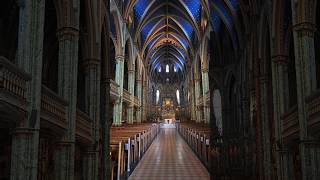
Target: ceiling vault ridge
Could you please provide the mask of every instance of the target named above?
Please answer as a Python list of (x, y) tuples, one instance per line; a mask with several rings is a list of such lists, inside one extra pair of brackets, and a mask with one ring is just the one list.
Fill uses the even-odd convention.
[(172, 63), (173, 66), (181, 68), (183, 73), (187, 73), (188, 69), (187, 66), (193, 65), (195, 56), (205, 57), (209, 50), (207, 47), (209, 43), (208, 39), (212, 38), (217, 39), (216, 43), (218, 48), (210, 51), (219, 51), (224, 39), (226, 39), (219, 36), (229, 36), (235, 49), (241, 44), (242, 38), (240, 36), (243, 31), (243, 27), (241, 23), (245, 21), (241, 13), (240, 0), (147, 0), (123, 0), (124, 7), (117, 9), (118, 14), (122, 14), (121, 22), (124, 26), (123, 32), (121, 32), (124, 39), (123, 46), (129, 37), (133, 43), (134, 57), (139, 56), (146, 70), (148, 69), (152, 74), (158, 74), (153, 72), (166, 63)]

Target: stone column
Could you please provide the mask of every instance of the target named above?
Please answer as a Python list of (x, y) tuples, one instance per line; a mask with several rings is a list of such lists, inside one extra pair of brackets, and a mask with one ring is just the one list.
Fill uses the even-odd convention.
[(24, 179), (32, 180), (37, 178), (38, 166), (38, 157), (39, 135), (39, 130), (34, 128), (15, 128), (12, 134), (11, 167), (11, 180), (26, 180)]
[(282, 180), (289, 180), (293, 178), (292, 175), (293, 169), (293, 163), (289, 162), (290, 158), (290, 154), (284, 146), (282, 138), (282, 127), (281, 116), (287, 108), (285, 103), (288, 102), (288, 84), (287, 86), (288, 78), (287, 68), (288, 62), (288, 57), (281, 54), (277, 54), (272, 57), (272, 65), (273, 93), (274, 115), (275, 135), (276, 141), (278, 141), (281, 147), (274, 147), (277, 152), (276, 155), (276, 162), (278, 167), (277, 172), (277, 176)]
[(45, 1), (43, 0), (31, 0), (27, 1), (23, 0), (22, 1), (18, 1), (20, 10), (18, 41), (17, 56), (17, 65), (26, 72), (32, 76), (31, 81), (27, 85), (26, 97), (28, 102), (30, 103), (27, 112), (26, 116), (18, 126), (14, 129), (12, 134), (11, 167), (10, 180), (30, 180), (37, 179), (38, 172), (39, 134), (40, 123), (41, 95), (42, 64), (43, 33), (44, 29)]
[(83, 66), (85, 70), (85, 101), (86, 99), (85, 105), (85, 109), (92, 121), (92, 130), (93, 144), (86, 149), (83, 168), (84, 172), (84, 179), (88, 179), (97, 180), (98, 178), (98, 168), (99, 148), (97, 145), (99, 141), (100, 117), (100, 76), (100, 60), (97, 58), (85, 59)]
[(191, 94), (191, 98), (190, 96), (191, 100), (191, 113), (192, 121), (196, 121), (197, 117), (196, 119), (196, 112), (195, 97), (195, 91), (193, 83), (190, 85), (191, 91), (190, 90)]
[[(79, 11), (74, 10), (80, 7), (80, 1), (72, 1), (76, 4), (65, 5), (61, 2), (57, 2), (57, 7), (62, 14), (61, 17), (58, 32), (57, 34), (59, 42), (59, 52), (58, 75), (58, 94), (68, 101), (68, 105), (66, 115), (66, 119), (68, 124), (66, 133), (59, 143), (57, 143), (56, 150), (54, 154), (55, 167), (54, 168), (55, 179), (60, 180), (73, 180), (74, 178), (75, 135), (76, 124), (77, 94), (78, 57), (79, 25), (78, 26), (79, 18)], [(68, 16), (76, 18), (71, 20), (69, 19), (62, 19)]]
[(279, 161), (280, 162), (279, 167), (278, 179), (283, 180), (290, 180), (294, 179), (294, 171), (293, 164), (294, 164), (293, 160), (293, 156), (287, 148), (283, 148), (282, 146), (281, 150), (278, 151), (279, 157), (280, 158)]
[(292, 0), (293, 12), (293, 30), (295, 50), (295, 56), (296, 64), (299, 68), (296, 67), (297, 75), (297, 83), (302, 80), (306, 80), (301, 82), (301, 86), (303, 86), (303, 91), (306, 95), (310, 95), (310, 93), (316, 89), (316, 70), (315, 57), (314, 40), (314, 36), (316, 29), (316, 25), (314, 24), (313, 15), (314, 11), (312, 10), (316, 8), (312, 7), (316, 4), (315, 0), (301, 0), (296, 3), (296, 0)]
[(129, 124), (133, 124), (133, 119), (134, 99), (134, 95), (135, 79), (135, 70), (129, 70), (128, 75), (129, 83), (128, 81), (129, 85), (129, 88), (128, 86), (129, 92), (131, 95), (131, 101), (128, 108), (128, 122)]
[(138, 97), (139, 101), (139, 106), (136, 113), (137, 119), (137, 123), (141, 123), (142, 119), (142, 113), (141, 115), (142, 111), (141, 113), (142, 109), (142, 98), (141, 100), (142, 96), (142, 81), (140, 76), (138, 74), (137, 79), (137, 83), (136, 81), (137, 85), (136, 83)]
[(144, 123), (147, 119), (146, 120), (147, 116), (146, 118), (147, 108), (147, 91), (148, 93), (147, 88), (148, 88), (147, 79), (145, 78), (143, 83), (142, 92), (142, 120)]
[(269, 80), (266, 74), (262, 74), (259, 78), (259, 86), (260, 90), (261, 97), (260, 95), (261, 120), (262, 132), (261, 130), (262, 137), (263, 157), (263, 162), (264, 172), (263, 176), (265, 180), (270, 180), (272, 179), (271, 175), (272, 175), (271, 154), (270, 130), (269, 121), (270, 117), (269, 116), (269, 106), (268, 100), (269, 96), (268, 87)]
[(121, 125), (122, 115), (122, 111), (123, 93), (123, 86), (124, 68), (124, 60), (125, 60), (124, 56), (118, 55), (116, 58), (116, 75), (115, 80), (116, 82), (119, 86), (118, 95), (119, 93), (119, 98), (116, 100), (114, 108), (114, 118), (113, 124), (117, 126)]
[(205, 97), (210, 96), (209, 91), (209, 83), (208, 68), (203, 68), (202, 71), (202, 75), (203, 91), (203, 99), (204, 113), (204, 117), (205, 123), (207, 123), (208, 124), (210, 120), (210, 105), (206, 100), (207, 98)]
[(188, 82), (189, 82), (188, 86), (189, 91), (188, 91), (190, 94), (190, 100), (189, 98), (191, 105), (189, 107), (191, 118), (192, 121), (196, 121), (196, 112), (195, 95), (195, 87), (193, 75), (193, 69), (189, 66), (187, 66), (187, 70), (189, 71)]
[(196, 112), (196, 122), (199, 123), (202, 121), (202, 112), (201, 107), (200, 107), (198, 98), (200, 97), (200, 84), (199, 79), (200, 81), (199, 77), (195, 77), (194, 82), (195, 80), (195, 96)]
[(292, 0), (293, 32), (294, 37), (295, 53), (295, 58), (297, 85), (297, 105), (298, 109), (299, 131), (299, 135), (300, 141), (299, 148), (301, 160), (302, 178), (304, 180), (311, 180), (320, 179), (320, 174), (317, 159), (312, 155), (319, 156), (319, 146), (311, 146), (309, 145), (315, 143), (313, 139), (309, 136), (308, 129), (308, 121), (309, 117), (308, 112), (308, 106), (306, 103), (306, 99), (316, 88), (316, 83), (314, 42), (315, 25), (314, 22), (314, 12), (316, 3), (315, 0), (300, 1)]
[(93, 146), (92, 148), (87, 148), (85, 154), (85, 155), (83, 159), (83, 171), (84, 169), (83, 175), (83, 179), (97, 180), (99, 176), (98, 177), (99, 163), (99, 152), (96, 147)]

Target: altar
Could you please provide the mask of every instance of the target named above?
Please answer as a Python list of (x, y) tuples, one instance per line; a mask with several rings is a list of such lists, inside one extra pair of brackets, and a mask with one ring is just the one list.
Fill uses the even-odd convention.
[(175, 119), (164, 119), (164, 122), (162, 123), (167, 124), (174, 124), (175, 123)]

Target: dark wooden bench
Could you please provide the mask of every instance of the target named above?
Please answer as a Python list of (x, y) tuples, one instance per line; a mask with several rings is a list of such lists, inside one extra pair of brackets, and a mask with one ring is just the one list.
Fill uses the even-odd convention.
[(210, 129), (207, 125), (191, 123), (177, 123), (177, 130), (186, 141), (200, 159), (204, 164), (206, 166), (210, 165), (209, 164), (209, 155), (210, 135)]
[(111, 127), (110, 134), (110, 149), (111, 149), (110, 153), (112, 161), (111, 166), (112, 172), (111, 179), (122, 179), (131, 173), (136, 164), (138, 163), (144, 153), (151, 144), (153, 140), (159, 132), (160, 128), (159, 124), (143, 123), (144, 124), (128, 125), (117, 127)]

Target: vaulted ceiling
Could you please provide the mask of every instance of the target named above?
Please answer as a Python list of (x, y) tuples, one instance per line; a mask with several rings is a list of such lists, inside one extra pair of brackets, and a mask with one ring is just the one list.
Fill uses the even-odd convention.
[(127, 21), (135, 42), (138, 44), (141, 55), (151, 72), (155, 71), (169, 61), (179, 70), (185, 71), (187, 64), (194, 59), (195, 52), (199, 47), (200, 42), (207, 27), (207, 25), (211, 25), (212, 29), (218, 37), (221, 33), (221, 29), (223, 29), (223, 33), (227, 32), (232, 42), (233, 47), (237, 48), (240, 40), (239, 35), (241, 33), (240, 8), (238, 0), (124, 0), (124, 17)]

